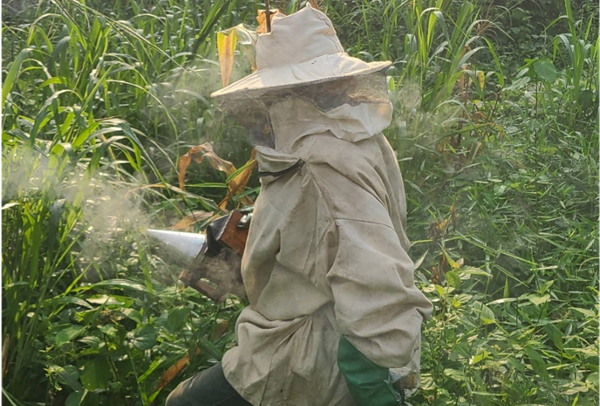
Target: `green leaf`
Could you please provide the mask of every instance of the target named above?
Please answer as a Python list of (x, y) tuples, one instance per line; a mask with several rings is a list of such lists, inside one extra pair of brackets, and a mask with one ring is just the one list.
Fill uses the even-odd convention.
[[(589, 388), (587, 385), (584, 385), (578, 382), (572, 384), (571, 385), (568, 389), (564, 391), (564, 394), (570, 396), (575, 394), (588, 392)], [(577, 402), (574, 402), (573, 405), (577, 404)]]
[(95, 295), (88, 298), (87, 297), (87, 302), (95, 304), (108, 306), (111, 305), (123, 305), (124, 303), (118, 300), (118, 299), (111, 295)]
[(491, 305), (500, 304), (512, 302), (518, 300), (514, 298), (501, 298), (503, 299), (498, 299), (488, 303), (488, 305)]
[(586, 316), (586, 317), (597, 318), (597, 313), (592, 310), (583, 308), (572, 307), (569, 309), (574, 310)]
[(499, 185), (495, 185), (493, 191), (494, 191), (494, 195), (498, 196), (502, 196), (504, 194), (507, 189), (506, 185), (500, 184)]
[(118, 330), (114, 325), (109, 324), (98, 327), (100, 328), (98, 329), (105, 335), (112, 338), (116, 337), (119, 331)]
[(600, 387), (600, 376), (598, 372), (594, 372), (590, 374), (587, 376), (586, 381), (587, 382), (591, 384), (597, 389)]
[(524, 350), (530, 360), (533, 370), (541, 376), (544, 380), (549, 381), (550, 379), (549, 375), (547, 371), (547, 367), (545, 362), (539, 353), (530, 346), (524, 346)]
[(65, 406), (77, 406), (81, 405), (87, 393), (87, 390), (78, 390), (73, 392), (69, 395), (65, 401)]
[(64, 296), (60, 297), (54, 297), (46, 300), (42, 303), (42, 307), (48, 306), (55, 306), (63, 304), (73, 304), (90, 309), (94, 308), (88, 302), (80, 298), (73, 296)]
[(460, 287), (461, 281), (461, 280), (458, 274), (454, 271), (448, 271), (445, 275), (448, 285), (458, 289)]
[(435, 291), (439, 294), (437, 295), (442, 298), (447, 296), (445, 289), (440, 285), (435, 284), (434, 287)]
[(66, 385), (72, 389), (76, 391), (82, 389), (81, 385), (78, 380), (80, 375), (77, 367), (73, 365), (67, 365), (63, 367), (58, 367), (58, 371), (57, 376), (59, 382)]
[(550, 296), (549, 294), (545, 294), (541, 296), (532, 294), (527, 294), (522, 296), (522, 298), (528, 299), (530, 302), (537, 306), (538, 306), (547, 302), (550, 301)]
[(199, 344), (202, 350), (218, 360), (222, 359), (222, 352), (211, 342), (203, 337), (200, 337), (200, 341)]
[(541, 294), (544, 294), (554, 283), (555, 282), (553, 279), (542, 284), (539, 290), (537, 291)]
[(415, 270), (419, 268), (421, 266), (429, 251), (430, 250), (426, 250), (421, 257), (418, 258), (414, 263), (414, 268)]
[(171, 332), (176, 332), (180, 330), (183, 326), (190, 312), (190, 308), (186, 307), (179, 307), (170, 311), (167, 318), (167, 329)]
[(75, 325), (71, 325), (59, 331), (56, 335), (54, 339), (55, 345), (59, 347), (64, 344), (73, 340), (82, 333), (86, 328), (81, 326)]
[(563, 348), (563, 333), (553, 324), (547, 324), (544, 326), (544, 330), (547, 334), (556, 347), (562, 350)]
[(523, 88), (528, 82), (529, 84), (530, 78), (526, 76), (517, 79), (510, 85), (505, 88), (505, 90), (517, 90)]
[(456, 381), (462, 382), (466, 382), (468, 379), (464, 373), (464, 372), (455, 369), (447, 368), (444, 371), (444, 375)]
[(554, 83), (558, 77), (557, 71), (554, 65), (549, 61), (538, 61), (533, 62), (533, 68), (535, 72), (541, 79), (550, 84)]
[(140, 330), (136, 332), (134, 336), (131, 340), (132, 345), (136, 348), (143, 350), (147, 350), (153, 347), (156, 343), (158, 335), (158, 330), (156, 326), (151, 324), (145, 324)]
[(8, 96), (12, 90), (23, 62), (29, 53), (33, 48), (26, 48), (21, 50), (11, 65), (7, 75), (3, 78), (2, 93), (2, 108), (4, 108), (5, 103)]
[(106, 287), (124, 289), (129, 289), (138, 291), (143, 292), (148, 292), (147, 288), (142, 284), (132, 281), (124, 279), (113, 279), (99, 282), (93, 285), (95, 287)]
[(484, 351), (480, 353), (473, 356), (470, 361), (470, 365), (474, 365), (486, 359), (490, 356), (490, 352), (489, 352), (485, 350)]
[(12, 207), (13, 207), (17, 206), (21, 204), (20, 202), (9, 202), (11, 203), (7, 203), (2, 206), (1, 209), (3, 211)]
[(577, 97), (577, 101), (581, 106), (582, 110), (588, 110), (594, 103), (594, 91), (588, 89), (581, 91)]
[(98, 357), (85, 363), (81, 375), (81, 381), (84, 388), (90, 391), (97, 390), (107, 389), (111, 374), (110, 368), (110, 364), (105, 357)]
[(143, 322), (143, 318), (140, 312), (137, 310), (129, 308), (126, 308), (121, 311), (122, 314), (128, 318), (140, 324)]
[(598, 346), (596, 345), (590, 345), (582, 348), (568, 348), (564, 350), (566, 351), (570, 351), (582, 354), (589, 357), (594, 357), (598, 358), (599, 351), (598, 350)]
[(100, 347), (100, 345), (104, 343), (103, 342), (101, 338), (94, 336), (85, 336), (87, 337), (83, 337), (80, 339), (78, 341), (91, 347)]
[(485, 324), (490, 324), (495, 323), (495, 315), (493, 311), (487, 306), (481, 303), (480, 308), (480, 317), (481, 321)]
[(482, 276), (489, 277), (493, 276), (491, 274), (479, 268), (468, 266), (464, 266), (466, 267), (461, 268), (461, 273), (466, 274), (473, 275), (477, 275)]

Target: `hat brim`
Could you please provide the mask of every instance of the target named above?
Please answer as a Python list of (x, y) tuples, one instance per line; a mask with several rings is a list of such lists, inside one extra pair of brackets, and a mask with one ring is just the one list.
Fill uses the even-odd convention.
[(212, 93), (210, 96), (221, 101), (230, 98), (256, 98), (269, 91), (278, 90), (297, 86), (310, 85), (360, 75), (364, 75), (377, 72), (386, 69), (392, 64), (388, 61), (368, 63), (356, 58), (351, 57), (344, 53), (324, 55), (318, 58), (299, 64), (289, 66), (264, 68), (222, 89)]

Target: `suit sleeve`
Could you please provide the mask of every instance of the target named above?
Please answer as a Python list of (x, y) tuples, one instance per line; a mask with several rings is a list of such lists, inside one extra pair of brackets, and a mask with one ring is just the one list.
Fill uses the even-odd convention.
[(431, 313), (431, 304), (418, 288), (414, 285), (413, 274), (414, 265), (402, 247), (396, 232), (389, 225), (361, 220), (342, 220), (336, 220), (339, 241), (338, 250), (334, 263), (327, 274), (335, 304), (336, 319), (342, 333), (353, 346), (373, 362), (383, 367), (392, 368), (406, 367), (413, 363), (420, 350), (421, 326), (424, 317)]
[(414, 265), (402, 247), (397, 234), (390, 225), (360, 220), (336, 220), (339, 240), (337, 255), (328, 276), (335, 304), (335, 316), (342, 333), (338, 351), (338, 366), (356, 403), (360, 406), (378, 406), (397, 405), (399, 400), (389, 381), (389, 368), (406, 368), (418, 371), (420, 360), (421, 323), (424, 317), (428, 316), (431, 310), (431, 304), (414, 284), (413, 275)]

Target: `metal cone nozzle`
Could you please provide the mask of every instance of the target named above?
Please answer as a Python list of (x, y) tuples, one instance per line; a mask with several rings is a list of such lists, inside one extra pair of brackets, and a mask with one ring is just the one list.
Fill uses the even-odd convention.
[(183, 256), (183, 259), (192, 262), (197, 262), (201, 260), (204, 254), (207, 239), (205, 234), (181, 232), (166, 230), (161, 230), (149, 229), (146, 234), (172, 249)]

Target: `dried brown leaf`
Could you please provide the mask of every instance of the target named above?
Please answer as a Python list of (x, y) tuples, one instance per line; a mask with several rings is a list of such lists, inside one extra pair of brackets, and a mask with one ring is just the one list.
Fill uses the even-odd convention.
[[(257, 34), (263, 34), (269, 32), (267, 31), (266, 10), (258, 10), (257, 14), (257, 18), (256, 18), (259, 25), (256, 31)], [(271, 9), (270, 12), (270, 20), (272, 21), (275, 15), (280, 13), (278, 9)]]
[[(189, 362), (190, 358), (189, 353), (188, 353), (178, 360), (165, 371), (159, 379), (157, 387), (155, 392), (161, 390), (170, 383)], [(196, 348), (195, 353), (198, 356), (201, 352), (199, 348)]]
[[(251, 176), (253, 170), (256, 165), (255, 155), (256, 157), (256, 149), (253, 149), (250, 158), (245, 165), (245, 168), (232, 179), (228, 184), (228, 191), (226, 196), (219, 204), (219, 208), (222, 210), (226, 210), (227, 203), (235, 196), (240, 193), (243, 192)], [(244, 205), (251, 205), (253, 200), (246, 196), (239, 200)]]
[(399, 387), (403, 389), (416, 389), (418, 386), (419, 382), (419, 378), (418, 374), (414, 372), (411, 372), (405, 376), (402, 377), (399, 382)]
[(182, 190), (183, 189), (185, 185), (185, 175), (188, 167), (191, 162), (192, 158), (189, 152), (179, 158), (178, 167), (178, 176), (179, 186)]
[(225, 320), (217, 325), (215, 331), (213, 335), (214, 339), (218, 339), (219, 338), (228, 330), (229, 324), (229, 320)]
[(188, 152), (179, 158), (178, 171), (179, 188), (183, 189), (185, 185), (185, 175), (188, 167), (192, 160), (198, 163), (202, 163), (205, 157), (208, 159), (212, 167), (223, 172), (228, 176), (229, 176), (236, 171), (235, 166), (230, 162), (221, 158), (214, 152), (211, 144), (208, 142), (201, 145), (192, 147)]
[[(190, 359), (189, 353), (188, 353), (178, 360), (165, 371), (159, 379), (155, 392), (162, 390), (165, 387), (178, 375), (185, 366), (189, 363)], [(217, 325), (213, 336), (215, 340), (219, 338), (228, 330), (229, 324), (229, 320), (225, 320)], [(195, 355), (200, 355), (201, 351), (199, 348), (195, 348)]]
[(181, 219), (178, 223), (171, 227), (172, 230), (183, 231), (190, 231), (196, 223), (202, 222), (208, 219), (214, 215), (214, 212), (209, 212), (198, 210), (200, 211), (195, 211)]

